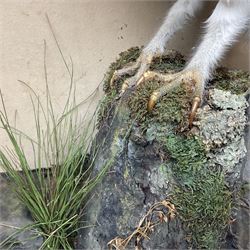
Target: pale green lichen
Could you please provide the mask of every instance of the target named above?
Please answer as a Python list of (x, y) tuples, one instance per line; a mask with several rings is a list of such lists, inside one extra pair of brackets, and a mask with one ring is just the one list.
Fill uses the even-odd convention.
[(207, 156), (209, 160), (209, 165), (212, 166), (221, 166), (223, 167), (223, 171), (225, 174), (229, 174), (234, 173), (234, 174), (239, 176), (241, 167), (241, 162), (244, 158), (246, 155), (247, 151), (244, 139), (242, 136), (240, 139), (234, 140), (228, 144), (220, 148), (215, 149), (211, 152), (207, 153)]
[[(246, 110), (248, 106), (248, 103), (246, 99), (243, 95), (239, 95), (232, 94), (229, 92), (215, 89), (208, 92), (210, 97), (207, 105), (200, 109), (197, 115), (198, 120), (195, 124), (198, 129), (194, 134), (203, 140), (210, 166), (222, 166), (225, 173), (231, 173), (233, 172), (238, 173), (240, 169), (239, 163), (243, 160), (246, 155), (246, 148), (244, 138), (245, 129), (247, 122)], [(235, 167), (237, 166), (238, 170)]]
[(234, 94), (230, 91), (225, 91), (215, 88), (217, 89), (213, 89), (209, 90), (209, 105), (216, 108), (216, 109), (220, 109), (227, 110), (227, 109), (238, 110), (246, 109), (248, 106), (249, 105), (247, 101), (246, 102), (246, 98), (244, 95), (240, 95)]

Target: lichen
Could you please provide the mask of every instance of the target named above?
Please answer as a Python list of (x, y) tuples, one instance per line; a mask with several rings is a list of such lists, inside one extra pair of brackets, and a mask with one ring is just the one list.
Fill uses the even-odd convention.
[(235, 174), (239, 174), (240, 168), (239, 164), (244, 158), (246, 154), (246, 148), (244, 140), (244, 132), (247, 121), (246, 110), (248, 106), (248, 103), (246, 99), (243, 95), (236, 95), (229, 92), (215, 89), (209, 91), (209, 96), (208, 105), (206, 105), (201, 109), (199, 111), (197, 115), (198, 120), (195, 124), (199, 130), (195, 130), (194, 134), (203, 140), (210, 166), (221, 166), (225, 174), (234, 173)]
[(238, 109), (246, 109), (248, 106), (248, 104), (244, 95), (239, 94), (233, 94), (232, 91), (225, 91), (215, 88), (217, 89), (213, 89), (209, 90), (209, 97), (210, 95), (209, 101), (209, 105), (216, 108), (217, 109), (225, 109), (223, 110), (230, 109), (237, 110), (241, 111)]
[(248, 104), (245, 97), (232, 94), (231, 93), (215, 89), (209, 91), (209, 99), (208, 104), (198, 111), (197, 116), (198, 121), (194, 123), (199, 129), (199, 130), (195, 132), (198, 136), (202, 138), (204, 144), (207, 150), (208, 151), (212, 149), (218, 148), (229, 143), (233, 140), (236, 141), (240, 139), (244, 134), (244, 130), (246, 125), (247, 119), (245, 111), (248, 106)]
[(242, 137), (237, 140), (230, 143), (220, 148), (215, 149), (214, 151), (210, 152), (206, 155), (209, 160), (209, 165), (212, 166), (221, 166), (223, 167), (223, 171), (225, 174), (229, 174), (234, 173), (234, 175), (238, 175), (239, 177), (241, 166), (241, 164), (238, 164), (243, 160), (246, 155), (247, 151), (243, 137)]
[(150, 187), (150, 192), (155, 194), (159, 193), (159, 190), (166, 190), (168, 189), (170, 185), (169, 181), (172, 174), (168, 165), (164, 164), (161, 164), (157, 170), (157, 168), (153, 171), (151, 172), (150, 179), (150, 183), (151, 183)]

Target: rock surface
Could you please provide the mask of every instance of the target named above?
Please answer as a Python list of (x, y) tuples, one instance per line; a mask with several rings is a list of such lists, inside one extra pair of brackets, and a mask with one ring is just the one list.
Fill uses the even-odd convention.
[[(219, 230), (218, 240), (205, 239), (210, 245), (212, 241), (213, 246), (225, 248), (234, 248), (242, 244), (246, 247), (246, 237), (238, 243), (236, 235), (240, 235), (249, 222), (228, 224), (230, 217), (236, 218), (235, 208), (239, 202), (238, 198), (233, 197), (232, 193), (237, 193), (241, 184), (240, 175), (245, 164), (246, 152), (246, 144), (244, 138), (248, 118), (246, 112), (248, 105), (246, 98), (243, 94), (237, 95), (227, 90), (216, 89), (212, 84), (206, 92), (206, 103), (199, 111), (195, 127), (190, 131), (183, 130), (176, 132), (175, 128), (179, 125), (170, 121), (159, 120), (159, 113), (149, 118), (150, 122), (134, 119), (130, 95), (134, 95), (131, 90), (120, 100), (114, 98), (108, 102), (109, 110), (106, 114), (107, 118), (102, 121), (97, 137), (97, 141), (102, 141), (107, 137), (105, 146), (96, 159), (95, 171), (101, 168), (103, 162), (111, 156), (117, 153), (116, 159), (112, 168), (97, 189), (88, 207), (85, 220), (94, 226), (79, 232), (77, 249), (106, 249), (110, 240), (118, 249), (123, 249), (122, 241), (132, 233), (150, 208), (154, 204), (165, 199), (170, 200), (177, 185), (183, 186), (176, 175), (176, 161), (164, 147), (161, 140), (173, 133), (183, 135), (187, 138), (192, 135), (203, 143), (206, 157), (202, 165), (204, 169), (208, 169), (209, 173), (220, 173), (225, 179), (224, 187), (230, 195), (221, 198), (223, 204), (223, 199), (231, 199), (229, 207), (227, 225), (220, 225)], [(144, 237), (137, 233), (126, 246), (129, 249), (139, 248), (146, 249), (186, 249), (191, 246), (199, 247), (196, 243), (201, 241), (192, 242), (192, 231), (188, 230), (177, 209), (177, 215), (175, 219), (160, 223)], [(172, 54), (165, 63), (172, 63), (177, 59), (176, 54)], [(220, 214), (214, 214), (214, 221)], [(203, 236), (209, 238), (205, 231)], [(109, 90), (105, 89), (109, 98)], [(237, 232), (232, 233), (237, 227)], [(211, 186), (216, 185), (212, 181)], [(115, 145), (116, 151), (112, 150)], [(201, 208), (205, 210), (210, 208)]]
[[(78, 248), (83, 249), (102, 249), (107, 247), (107, 243), (118, 235), (122, 237), (128, 236), (136, 227), (142, 217), (155, 202), (165, 199), (169, 193), (172, 185), (169, 171), (172, 171), (167, 166), (163, 165), (160, 155), (160, 150), (154, 143), (150, 144), (143, 138), (139, 135), (135, 131), (126, 138), (126, 134), (129, 130), (131, 126), (128, 119), (128, 112), (123, 105), (117, 112), (114, 120), (112, 120), (109, 130), (101, 129), (96, 140), (102, 140), (106, 137), (106, 133), (111, 133), (107, 136), (112, 140), (108, 142), (96, 161), (96, 169), (100, 169), (103, 163), (112, 153), (109, 149), (115, 144), (118, 149), (119, 155), (114, 163), (112, 168), (98, 188), (87, 210), (87, 220), (92, 224), (99, 224), (79, 235), (79, 243)], [(144, 245), (149, 249), (164, 248), (179, 248), (184, 249), (188, 246), (184, 242), (180, 240), (182, 234), (178, 220), (171, 222), (171, 227), (166, 223), (157, 228), (150, 241), (145, 241)], [(130, 248), (134, 246), (134, 242), (131, 242)], [(175, 237), (178, 230), (178, 238)]]
[(1, 250), (2, 249), (9, 247), (16, 250), (21, 249), (33, 250), (37, 249), (41, 246), (42, 242), (42, 238), (38, 238), (34, 236), (30, 230), (23, 231), (19, 234), (13, 235), (16, 232), (18, 228), (22, 228), (29, 225), (33, 223), (33, 222), (28, 210), (22, 204), (13, 191), (10, 187), (10, 184), (7, 179), (5, 174), (1, 174), (0, 179), (0, 242), (2, 242), (12, 235), (13, 236), (10, 242), (12, 245), (6, 245), (5, 247), (1, 246)]

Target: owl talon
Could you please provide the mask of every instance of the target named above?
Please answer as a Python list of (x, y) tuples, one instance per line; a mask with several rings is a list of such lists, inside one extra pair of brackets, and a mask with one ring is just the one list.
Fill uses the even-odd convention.
[(121, 90), (121, 95), (128, 89), (130, 85), (129, 84), (127, 80), (125, 80), (122, 85)]
[(151, 71), (146, 71), (139, 79), (136, 84), (136, 86), (138, 86), (142, 83), (148, 80), (150, 80), (154, 78), (158, 75), (158, 73)]
[(118, 77), (117, 76), (117, 70), (115, 70), (110, 81), (110, 87), (112, 88), (114, 85), (115, 80), (116, 81)]
[(121, 78), (126, 75), (132, 76), (134, 73), (135, 75), (135, 73), (139, 66), (138, 62), (134, 62), (132, 63), (128, 63), (128, 65), (121, 69), (117, 70), (115, 70), (113, 74), (109, 84), (111, 88), (114, 86), (116, 81), (120, 78)]
[(160, 99), (161, 95), (159, 91), (154, 91), (151, 95), (149, 100), (148, 103), (147, 108), (148, 112), (151, 112), (155, 106), (158, 100)]
[(197, 110), (199, 107), (201, 102), (201, 98), (197, 96), (195, 96), (193, 100), (191, 111), (189, 118), (189, 126), (192, 127), (193, 121), (196, 115), (197, 111)]
[(195, 96), (193, 100), (192, 106), (189, 118), (189, 126), (192, 127), (193, 122), (195, 118), (197, 110), (200, 106), (202, 93), (202, 89), (201, 85), (202, 81), (200, 80), (199, 73), (195, 71), (184, 71), (186, 72), (181, 72), (174, 74), (167, 75), (154, 72), (146, 72), (143, 76), (143, 80), (148, 79), (148, 77), (156, 77), (165, 82), (166, 83), (161, 87), (152, 93), (150, 97), (148, 102), (147, 107), (148, 112), (151, 112), (160, 98), (170, 92), (175, 88), (181, 85), (185, 84), (188, 88), (192, 89), (194, 86), (195, 90)]

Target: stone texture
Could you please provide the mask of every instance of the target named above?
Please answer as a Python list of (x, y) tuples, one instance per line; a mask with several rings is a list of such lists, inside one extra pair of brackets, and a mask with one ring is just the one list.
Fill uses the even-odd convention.
[[(98, 132), (97, 140), (100, 141), (108, 135), (108, 142), (96, 160), (96, 169), (99, 169), (103, 162), (104, 158), (109, 158), (111, 145), (116, 144), (119, 148), (119, 154), (112, 168), (96, 191), (94, 197), (89, 205), (85, 219), (95, 226), (80, 232), (78, 239), (78, 248), (85, 249), (105, 249), (109, 241), (118, 236), (123, 238), (129, 235), (152, 204), (165, 198), (169, 195), (175, 182), (171, 170), (171, 164), (175, 164), (171, 160), (165, 161), (168, 156), (161, 152), (161, 148), (155, 141), (156, 137), (168, 133), (168, 125), (161, 126), (152, 123), (145, 136), (141, 135), (136, 124), (129, 126), (129, 109), (125, 101), (123, 99), (118, 108), (114, 109), (111, 116), (107, 122)], [(223, 168), (232, 186), (238, 183), (239, 175), (243, 165), (243, 160), (246, 155), (246, 148), (244, 140), (245, 128), (247, 120), (246, 112), (247, 104), (245, 97), (230, 94), (229, 91), (211, 90), (208, 103), (199, 112), (194, 133), (201, 138), (207, 147), (208, 163), (206, 164)], [(178, 219), (169, 223), (162, 223), (150, 236), (150, 240), (142, 240), (142, 249), (186, 249), (187, 245), (181, 223)], [(234, 237), (227, 236), (227, 240), (224, 246), (230, 248), (236, 245)], [(135, 239), (128, 247), (133, 248), (135, 243)]]
[[(13, 235), (17, 230), (17, 228), (22, 228), (33, 223), (32, 219), (29, 212), (17, 197), (11, 188), (11, 186), (5, 174), (1, 174), (0, 177), (0, 243), (8, 237), (12, 235), (11, 239), (11, 243), (16, 243), (10, 248), (16, 250), (23, 249), (32, 250), (39, 249), (42, 243), (42, 238), (34, 238), (34, 236), (30, 230), (24, 231), (17, 235)], [(0, 245), (0, 248), (3, 249), (3, 246)], [(8, 246), (7, 244), (4, 248)]]
[(243, 166), (242, 164), (247, 152), (245, 141), (245, 129), (248, 121), (247, 112), (247, 108), (249, 105), (245, 96), (232, 94), (230, 91), (224, 91), (216, 89), (211, 89), (209, 92), (209, 97), (208, 104), (199, 110), (197, 115), (198, 121), (194, 123), (198, 128), (194, 134), (201, 138), (206, 148), (207, 152), (208, 164), (211, 166), (220, 166), (223, 170), (226, 176), (234, 175), (234, 183), (240, 175), (240, 172)]
[[(117, 236), (126, 237), (135, 229), (141, 218), (154, 203), (166, 198), (172, 185), (170, 182), (173, 178), (169, 178), (171, 170), (168, 166), (162, 165), (159, 149), (156, 144), (147, 142), (145, 138), (138, 134), (136, 127), (133, 127), (131, 132), (127, 138), (126, 135), (130, 128), (128, 117), (128, 107), (122, 105), (115, 112), (116, 114), (109, 123), (109, 130), (105, 131), (108, 126), (104, 126), (98, 133), (97, 140), (100, 141), (108, 135), (108, 142), (96, 161), (96, 170), (103, 164), (104, 156), (108, 159), (111, 153), (112, 144), (116, 144), (119, 148), (119, 154), (115, 161), (111, 170), (97, 189), (93, 198), (87, 210), (86, 218), (90, 224), (99, 224), (87, 230), (81, 232), (78, 239), (78, 248), (83, 249), (102, 249), (106, 248), (109, 241)], [(165, 248), (186, 248), (186, 243), (180, 240), (180, 236), (175, 237), (177, 230), (182, 235), (178, 219), (170, 225), (163, 223), (152, 235), (150, 241), (144, 240), (142, 245), (148, 249)], [(130, 247), (134, 247), (134, 241), (132, 241)]]

